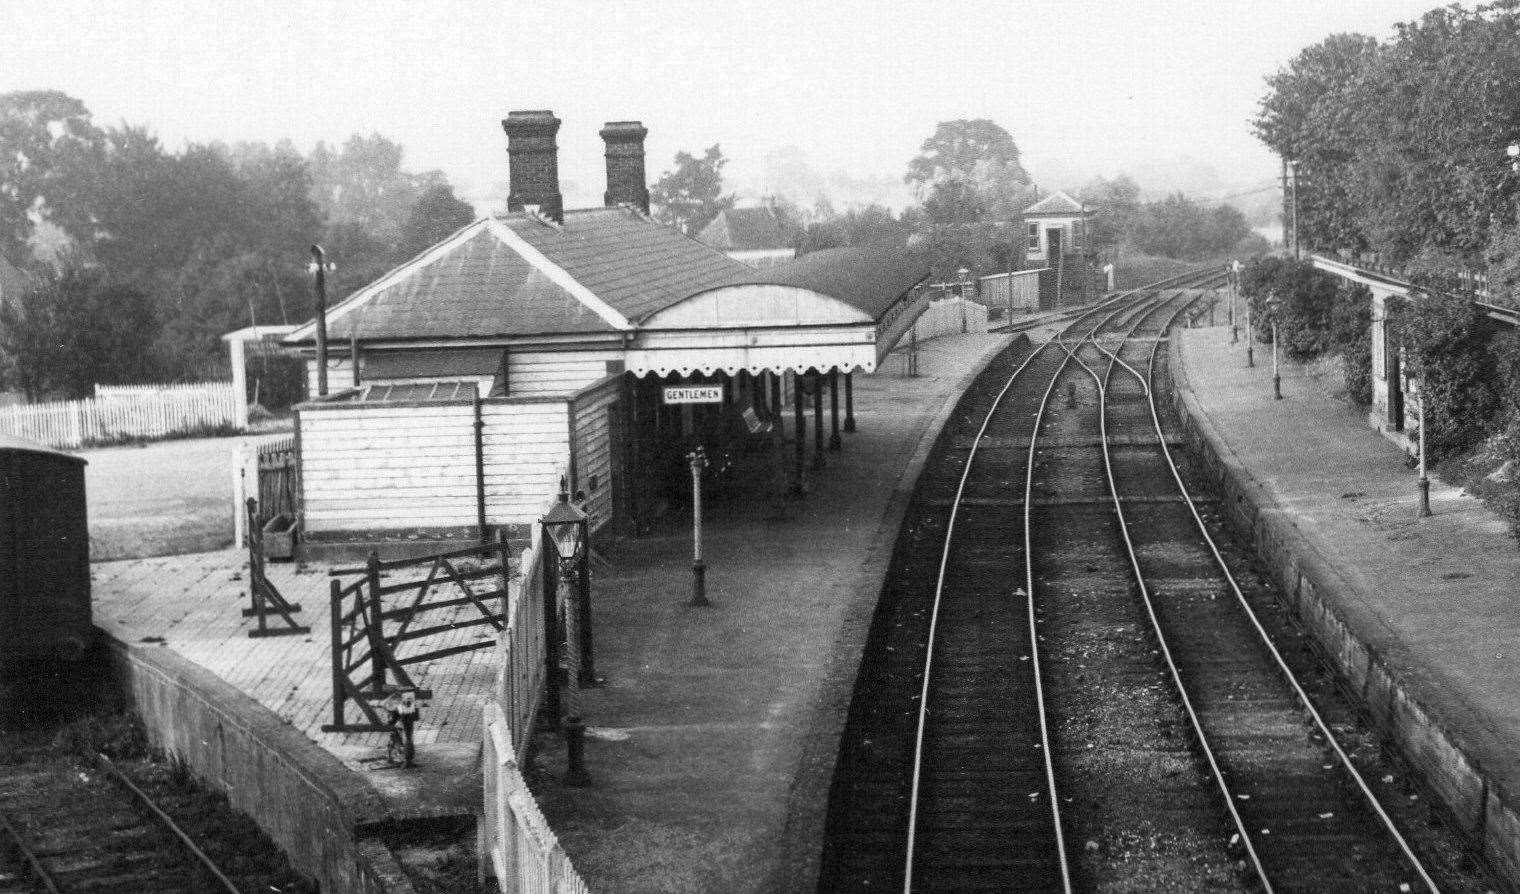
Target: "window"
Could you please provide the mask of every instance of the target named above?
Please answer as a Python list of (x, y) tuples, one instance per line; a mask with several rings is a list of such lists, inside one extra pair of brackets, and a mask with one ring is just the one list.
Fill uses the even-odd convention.
[(1028, 250), (1038, 252), (1040, 249), (1039, 224), (1031, 222), (1028, 226)]

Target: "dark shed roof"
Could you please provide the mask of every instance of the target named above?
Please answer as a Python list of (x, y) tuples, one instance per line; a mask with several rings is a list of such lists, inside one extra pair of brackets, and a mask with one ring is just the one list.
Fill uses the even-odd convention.
[(6, 434), (0, 432), (0, 453), (9, 452), (23, 452), (44, 454), (71, 461), (83, 465), (88, 462), (83, 457), (50, 447), (42, 444)]
[(753, 272), (745, 281), (749, 283), (784, 285), (808, 289), (840, 300), (878, 319), (902, 295), (929, 276), (929, 260), (927, 252), (900, 244), (883, 244), (834, 248), (811, 253), (793, 262)]

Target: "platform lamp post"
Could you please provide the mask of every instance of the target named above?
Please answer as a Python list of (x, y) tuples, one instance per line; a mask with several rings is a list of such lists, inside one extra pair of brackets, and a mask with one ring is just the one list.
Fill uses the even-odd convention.
[(1245, 301), (1246, 354), (1247, 364), (1248, 368), (1254, 367), (1254, 340), (1251, 316), (1251, 310), (1249, 301)]
[[(577, 684), (584, 687), (595, 680), (592, 659), (591, 619), (589, 602), (588, 541), (587, 515), (570, 502), (566, 483), (562, 478), (559, 499), (540, 521), (543, 531), (543, 542), (554, 550), (558, 581), (576, 580), (579, 654)], [(562, 724), (567, 746), (567, 769), (565, 779), (567, 785), (582, 786), (589, 783), (584, 762), (584, 745), (585, 723), (579, 712), (578, 698), (570, 701)]]
[(1417, 393), (1419, 402), (1420, 424), (1418, 442), (1418, 457), (1419, 477), (1418, 481), (1419, 503), (1419, 517), (1430, 517), (1432, 513), (1430, 506), (1430, 483), (1427, 471), (1426, 431), (1428, 426), (1427, 405), (1425, 394), (1422, 387)]
[(308, 272), (314, 273), (314, 325), (317, 356), (317, 397), (325, 396), (328, 391), (327, 363), (328, 359), (325, 274), (335, 269), (335, 265), (326, 261), (324, 249), (319, 244), (313, 244), (310, 249), (312, 259), (307, 266)]
[(1231, 265), (1230, 288), (1231, 286), (1229, 314), (1231, 333), (1231, 344), (1237, 344), (1239, 339), (1236, 311), (1237, 296), (1239, 291), (1239, 283), (1242, 266), (1240, 260), (1232, 260)]
[(957, 288), (960, 307), (961, 323), (961, 333), (966, 334), (968, 330), (968, 323), (966, 307), (966, 289), (970, 270), (962, 265), (957, 271)]
[[(699, 446), (687, 456), (692, 476), (693, 500), (693, 584), (692, 597), (689, 604), (694, 607), (707, 607), (712, 604), (706, 595), (705, 578), (705, 565), (702, 548), (702, 518), (701, 475), (708, 464), (704, 449)], [(798, 436), (799, 444), (803, 436), (799, 427)], [(800, 392), (796, 398), (800, 406), (801, 396)]]
[(1277, 319), (1280, 306), (1280, 297), (1274, 293), (1268, 299), (1269, 320), (1272, 343), (1272, 375), (1274, 400), (1282, 400), (1279, 358), (1280, 352)]

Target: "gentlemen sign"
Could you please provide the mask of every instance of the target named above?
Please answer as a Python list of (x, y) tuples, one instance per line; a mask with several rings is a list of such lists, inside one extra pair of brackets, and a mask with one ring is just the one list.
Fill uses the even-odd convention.
[(700, 386), (666, 386), (663, 390), (664, 403), (668, 405), (673, 404), (719, 404), (723, 402), (723, 385), (702, 385)]

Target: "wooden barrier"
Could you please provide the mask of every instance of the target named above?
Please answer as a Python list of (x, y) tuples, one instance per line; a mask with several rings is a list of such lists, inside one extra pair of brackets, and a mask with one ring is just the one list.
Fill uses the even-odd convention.
[(58, 448), (68, 449), (133, 440), (210, 432), (233, 427), (236, 416), (235, 397), (231, 383), (209, 383), (192, 385), (97, 387), (98, 396), (92, 399), (0, 407), (0, 432)]
[(500, 890), (514, 892), (544, 892), (548, 894), (589, 894), (589, 889), (577, 872), (537, 805), (520, 771), (506, 716), (495, 702), (485, 705), (483, 758), (485, 787), (483, 820), (481, 824), (482, 856), (488, 874), (497, 880)]
[[(373, 552), (364, 568), (336, 568), (330, 574), (333, 722), (322, 727), (323, 731), (350, 732), (389, 731), (374, 705), (396, 690), (413, 690), (423, 699), (432, 697), (430, 691), (418, 687), (407, 672), (407, 666), (497, 645), (490, 637), (458, 643), (456, 633), (483, 625), (502, 632), (510, 603), (510, 567), (507, 544), (488, 544), (417, 559), (382, 562)], [(415, 623), (437, 612), (472, 608), (477, 611), (463, 619), (450, 616), (439, 622)], [(422, 573), (397, 583), (382, 583), (382, 573)], [(363, 720), (350, 720), (345, 709), (350, 702), (360, 709)], [(342, 577), (357, 576), (345, 585)]]

